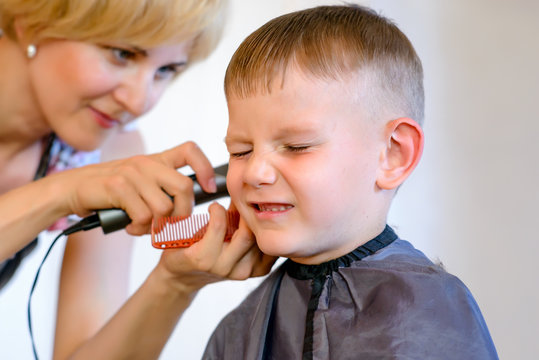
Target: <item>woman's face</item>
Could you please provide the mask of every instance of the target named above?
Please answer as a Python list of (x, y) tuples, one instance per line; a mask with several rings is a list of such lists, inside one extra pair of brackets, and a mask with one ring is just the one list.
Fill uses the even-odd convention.
[(192, 41), (179, 44), (143, 49), (123, 44), (107, 44), (97, 45), (84, 42), (65, 40), (51, 40), (39, 44), (35, 57), (29, 60), (29, 72), (31, 85), (43, 116), (52, 130), (61, 138), (76, 149), (88, 151), (98, 148), (107, 138), (119, 130), (122, 126), (150, 110), (156, 103), (177, 73), (185, 67)]

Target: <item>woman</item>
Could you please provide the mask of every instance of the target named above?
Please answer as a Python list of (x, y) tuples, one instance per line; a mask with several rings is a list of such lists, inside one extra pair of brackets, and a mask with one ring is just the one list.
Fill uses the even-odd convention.
[[(152, 108), (173, 79), (192, 63), (202, 59), (213, 49), (219, 34), (223, 0), (129, 0), (125, 1), (3, 0), (0, 6), (0, 156), (0, 258), (3, 282), (7, 282), (21, 260), (32, 248), (32, 240), (44, 229), (66, 227), (66, 215), (87, 216), (94, 209), (115, 207), (125, 209), (133, 222), (125, 229), (132, 235), (147, 234), (152, 217), (167, 215), (188, 215), (192, 208), (192, 181), (175, 169), (189, 164), (205, 191), (215, 191), (210, 162), (193, 143), (187, 143), (159, 154), (115, 160), (127, 153), (138, 154), (144, 151), (137, 131), (126, 131), (125, 126)], [(218, 203), (210, 206), (211, 222), (205, 238), (190, 249), (164, 252), (160, 262), (137, 292), (122, 306), (126, 296), (131, 242), (124, 232), (111, 233), (105, 239), (100, 229), (70, 235), (65, 249), (59, 296), (54, 358), (62, 359), (68, 356), (99, 358), (109, 357), (148, 358), (157, 357), (183, 311), (202, 285), (224, 278), (242, 278), (265, 274), (273, 262), (259, 253), (248, 230), (241, 225), (230, 244), (223, 244), (225, 211)], [(163, 191), (175, 197), (173, 203)], [(112, 161), (87, 165), (104, 160)]]

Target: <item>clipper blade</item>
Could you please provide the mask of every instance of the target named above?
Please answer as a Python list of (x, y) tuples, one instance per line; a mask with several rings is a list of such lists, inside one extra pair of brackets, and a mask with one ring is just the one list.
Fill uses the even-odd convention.
[[(180, 248), (188, 247), (203, 238), (206, 232), (210, 218), (209, 213), (199, 213), (186, 217), (173, 216), (160, 218), (152, 220), (151, 235), (152, 246), (159, 249)], [(229, 241), (237, 228), (239, 223), (239, 213), (235, 211), (227, 211), (226, 215), (227, 221), (227, 227), (225, 237), (225, 241)]]

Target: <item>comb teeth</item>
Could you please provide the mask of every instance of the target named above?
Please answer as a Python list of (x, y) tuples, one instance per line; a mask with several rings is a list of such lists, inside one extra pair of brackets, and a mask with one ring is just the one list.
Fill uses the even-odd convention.
[[(188, 247), (203, 238), (206, 232), (208, 223), (210, 218), (209, 213), (200, 213), (185, 217), (172, 216), (159, 218), (152, 221), (151, 236), (152, 246), (159, 249), (178, 248)], [(235, 231), (238, 227), (239, 219), (239, 214), (235, 211), (227, 211), (227, 225), (225, 241), (229, 241)]]

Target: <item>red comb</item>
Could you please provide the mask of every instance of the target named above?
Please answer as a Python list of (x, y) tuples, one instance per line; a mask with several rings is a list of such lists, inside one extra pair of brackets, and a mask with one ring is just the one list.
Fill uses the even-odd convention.
[[(206, 232), (208, 223), (210, 218), (209, 213), (200, 213), (185, 217), (173, 216), (160, 218), (152, 220), (151, 235), (152, 246), (161, 249), (188, 247), (202, 238)], [(239, 223), (239, 213), (235, 211), (227, 211), (227, 225), (225, 241), (229, 241), (237, 228)]]

